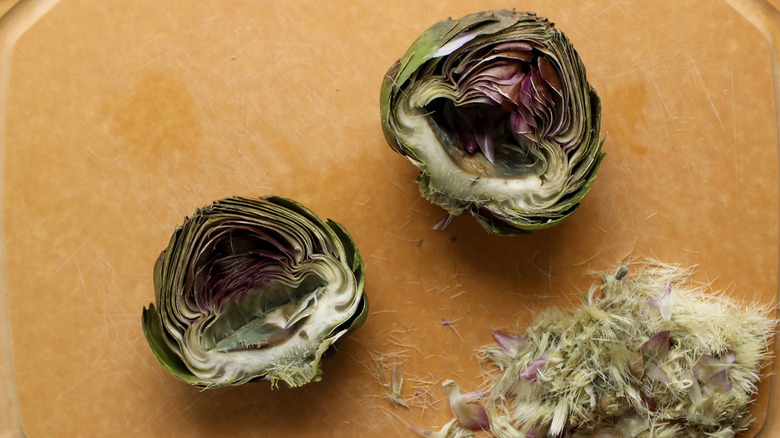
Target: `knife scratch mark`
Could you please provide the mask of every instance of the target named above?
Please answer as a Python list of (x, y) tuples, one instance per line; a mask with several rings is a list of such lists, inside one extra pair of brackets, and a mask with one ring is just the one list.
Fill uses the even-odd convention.
[(599, 17), (607, 12), (614, 7), (626, 4), (627, 4), (631, 3), (627, 1), (618, 1), (605, 8), (604, 8), (597, 14), (592, 17), (595, 18), (599, 18)]
[[(666, 114), (670, 119), (674, 120), (678, 120), (677, 115), (673, 113), (667, 104), (663, 94), (658, 86), (656, 79), (648, 77), (648, 78), (656, 92), (660, 98), (660, 102)], [(661, 123), (661, 126), (665, 129), (667, 138), (671, 138), (670, 134), (665, 124)], [(644, 72), (647, 78), (647, 72)]]
[(405, 194), (409, 196), (413, 196), (411, 193), (404, 189), (404, 188), (394, 181), (391, 181), (392, 184), (401, 191)]
[(703, 89), (711, 107), (724, 133), (728, 133), (728, 132), (721, 118), (708, 89), (701, 75), (700, 71), (696, 62), (694, 58), (689, 54), (687, 55), (693, 68), (693, 72), (694, 72), (702, 88)]
[(106, 356), (106, 352), (102, 352), (100, 357), (93, 361), (93, 367), (88, 372), (83, 375), (83, 377), (70, 385), (63, 391), (59, 395), (55, 400), (55, 402), (59, 402), (64, 397), (75, 389), (80, 386), (93, 377), (96, 373), (96, 368), (99, 368), (99, 363), (102, 358)]
[(586, 264), (594, 260), (600, 255), (604, 252), (604, 247), (597, 252), (593, 255), (586, 259), (582, 261), (577, 263), (573, 263), (572, 266), (581, 266)]
[[(734, 68), (733, 51), (729, 51), (729, 67), (730, 85), (731, 103), (732, 125), (732, 140), (733, 156), (738, 157), (737, 152), (737, 129), (736, 116), (737, 112), (736, 107), (736, 97), (734, 81)], [(739, 175), (739, 160), (733, 160), (735, 168), (735, 183), (734, 188), (738, 187)], [(735, 192), (735, 204), (739, 205), (740, 198), (738, 194), (740, 190), (736, 189)], [(732, 19), (730, 14), (729, 17), (729, 29), (732, 29)]]
[(91, 300), (89, 298), (88, 290), (80, 264), (77, 258), (76, 265), (78, 274), (81, 285), (81, 291), (83, 294), (88, 308), (94, 315), (98, 315), (98, 312), (93, 308)]
[(72, 261), (79, 251), (83, 248), (86, 243), (92, 239), (95, 233), (93, 232), (88, 235), (86, 239), (82, 241), (80, 245), (67, 256), (62, 262), (54, 271), (54, 274), (56, 274), (67, 264)]

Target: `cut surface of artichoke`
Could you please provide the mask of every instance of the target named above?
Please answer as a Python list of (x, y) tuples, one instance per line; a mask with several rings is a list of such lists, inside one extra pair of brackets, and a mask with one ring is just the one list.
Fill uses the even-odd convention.
[(572, 214), (592, 183), (603, 156), (600, 137), (600, 99), (587, 81), (584, 66), (566, 36), (545, 19), (530, 13), (507, 10), (474, 13), (458, 20), (444, 19), (423, 33), (388, 71), (380, 95), (380, 111), (385, 137), (392, 148), (410, 160), (421, 171), (417, 182), (424, 197), (455, 215), (467, 212), (475, 216), (487, 230), (500, 234), (521, 234), (556, 224)]
[[(241, 299), (228, 301), (223, 308), (202, 316), (185, 330), (181, 342), (187, 346), (182, 351), (194, 375), (218, 386), (264, 376), (285, 381), (295, 386), (316, 379), (318, 371), (316, 366), (325, 350), (322, 346), (331, 346), (347, 329), (333, 331), (356, 312), (359, 302), (354, 278), (349, 270), (336, 260), (331, 258), (304, 267), (324, 274), (320, 281), (287, 285), (280, 283), (251, 292)], [(263, 305), (269, 292), (274, 295), (286, 295), (287, 299), (266, 310)]]
[(228, 198), (198, 211), (175, 232), (168, 247), (159, 257), (155, 267), (156, 305), (144, 310), (143, 328), (153, 352), (167, 370), (180, 379), (197, 386), (214, 387), (239, 384), (258, 378), (286, 382), (291, 388), (320, 379), (320, 360), (327, 349), (345, 334), (361, 325), (367, 313), (367, 301), (363, 291), (365, 267), (354, 243), (344, 227), (332, 221), (323, 221), (303, 206), (288, 199), (274, 197), (264, 199)]
[[(406, 144), (416, 144), (414, 157), (407, 157), (429, 176), (437, 191), (453, 199), (456, 207), (448, 209), (453, 214), (460, 214), (463, 209), (458, 207), (457, 200), (470, 200), (499, 208), (503, 205), (510, 208), (532, 211), (552, 199), (560, 189), (551, 183), (544, 185), (540, 177), (532, 173), (525, 173), (512, 178), (487, 176), (465, 169), (447, 150), (448, 146), (442, 142), (430, 125), (430, 121), (423, 116), (426, 112), (424, 107), (410, 108), (402, 102), (395, 114), (396, 120), (403, 128), (399, 132), (399, 139)], [(558, 166), (558, 174), (562, 174), (562, 166)]]

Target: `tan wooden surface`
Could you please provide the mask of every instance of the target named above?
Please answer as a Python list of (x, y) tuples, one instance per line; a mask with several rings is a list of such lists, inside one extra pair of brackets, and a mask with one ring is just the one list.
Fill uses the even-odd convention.
[[(19, 399), (14, 401), (25, 436), (412, 436), (406, 428), (439, 426), (451, 418), (439, 384), (451, 378), (469, 391), (481, 387), (483, 367), (473, 351), (491, 342), (490, 329), (527, 326), (534, 312), (552, 305), (572, 306), (598, 277), (591, 272), (614, 268), (627, 254), (700, 267), (696, 278), (741, 298), (775, 304), (778, 286), (778, 141), (769, 35), (723, 0), (670, 1), (533, 0), (515, 4), (498, 1), (353, 1), (349, 0), (108, 2), (64, 0), (22, 36), (13, 48), (7, 85), (3, 191), (6, 312), (12, 376)], [(548, 17), (573, 40), (602, 99), (606, 160), (580, 210), (561, 226), (518, 239), (489, 236), (470, 217), (457, 218), (444, 233), (430, 229), (443, 212), (418, 197), (413, 167), (386, 146), (379, 124), (378, 92), (385, 71), (423, 30), (440, 19), (485, 9), (514, 6)], [(368, 264), (369, 319), (324, 366), (324, 381), (295, 390), (271, 390), (263, 383), (201, 392), (171, 378), (154, 359), (140, 329), (140, 309), (153, 300), (152, 264), (177, 224), (199, 207), (229, 195), (261, 196), (271, 194), (291, 197), (350, 229)], [(373, 373), (371, 356), (393, 353), (405, 358), (404, 396), (413, 402), (426, 399), (429, 408), (395, 409), (380, 397), (387, 392)], [(747, 436), (755, 435), (764, 423), (771, 389), (765, 378), (753, 410), (758, 420)], [(3, 432), (12, 435), (15, 419), (3, 412)], [(456, 323), (443, 328), (443, 317)]]

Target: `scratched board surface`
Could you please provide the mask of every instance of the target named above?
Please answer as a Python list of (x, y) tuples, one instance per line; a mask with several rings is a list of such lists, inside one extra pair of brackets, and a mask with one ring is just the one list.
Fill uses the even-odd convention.
[[(491, 329), (528, 326), (535, 312), (553, 305), (571, 307), (598, 277), (592, 272), (612, 269), (628, 254), (698, 267), (696, 278), (739, 297), (775, 303), (778, 277), (778, 156), (769, 43), (725, 2), (712, 0), (640, 2), (566, 1), (334, 1), (108, 2), (64, 0), (24, 35), (14, 50), (9, 87), (4, 191), (8, 300), (16, 382), (22, 423), (26, 436), (407, 436), (409, 426), (429, 428), (444, 424), (451, 416), (439, 384), (452, 378), (468, 391), (482, 387), (485, 368), (473, 351), (491, 342)], [(602, 98), (606, 159), (580, 210), (560, 226), (521, 238), (488, 236), (470, 217), (458, 217), (445, 232), (430, 229), (444, 212), (418, 197), (413, 166), (386, 146), (379, 124), (378, 93), (384, 72), (425, 28), (445, 17), (510, 6), (546, 16), (570, 37), (587, 67), (589, 79)], [(197, 208), (229, 195), (260, 196), (272, 194), (293, 198), (350, 229), (368, 264), (369, 319), (324, 365), (324, 381), (293, 390), (260, 383), (201, 392), (174, 379), (156, 362), (140, 330), (141, 308), (153, 300), (152, 265), (176, 226)], [(387, 372), (376, 359), (399, 358), (406, 377), (401, 392), (412, 408), (393, 408), (385, 398)], [(758, 419), (748, 436), (761, 429), (767, 408), (768, 378), (752, 410)]]

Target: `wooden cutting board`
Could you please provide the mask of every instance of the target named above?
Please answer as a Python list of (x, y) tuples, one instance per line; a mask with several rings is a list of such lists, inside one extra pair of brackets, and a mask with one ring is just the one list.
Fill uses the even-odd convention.
[[(695, 278), (738, 298), (776, 304), (778, 284), (778, 141), (770, 45), (764, 36), (726, 2), (715, 0), (670, 1), (531, 0), (520, 3), (489, 0), (352, 1), (348, 0), (108, 2), (63, 0), (25, 33), (12, 50), (5, 102), (4, 238), (8, 360), (3, 369), (9, 376), (3, 431), (23, 430), (26, 436), (237, 436), (412, 436), (407, 427), (436, 427), (451, 417), (439, 383), (452, 378), (468, 391), (480, 387), (484, 367), (473, 351), (491, 342), (491, 329), (527, 326), (537, 310), (557, 305), (571, 307), (602, 270), (612, 270), (627, 255), (699, 267)], [(384, 72), (429, 25), (448, 16), (459, 17), (477, 10), (514, 7), (546, 16), (570, 37), (587, 67), (589, 80), (602, 97), (606, 158), (595, 184), (577, 213), (560, 226), (521, 238), (488, 236), (470, 217), (457, 218), (445, 232), (430, 229), (444, 212), (418, 197), (414, 167), (386, 146), (379, 124), (378, 94)], [(141, 308), (153, 301), (152, 265), (176, 226), (197, 208), (229, 195), (260, 196), (273, 194), (291, 197), (350, 229), (368, 264), (369, 319), (324, 366), (324, 381), (293, 390), (260, 383), (203, 392), (173, 379), (155, 360), (140, 329)], [(409, 409), (391, 407), (375, 365), (378, 358), (402, 358), (403, 394), (414, 405)], [(753, 411), (758, 420), (746, 436), (758, 434), (765, 420), (772, 388), (764, 378)], [(764, 429), (764, 437), (780, 431)]]

